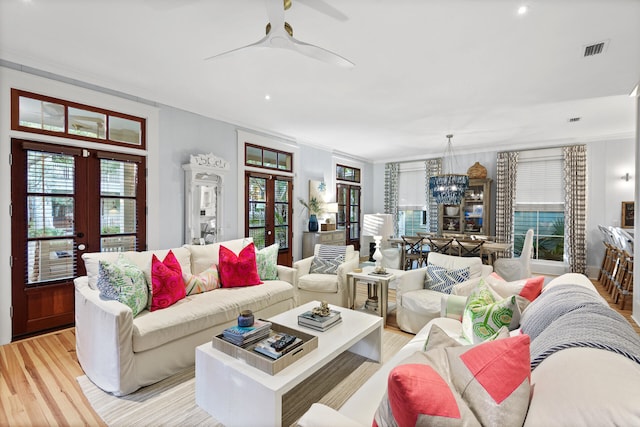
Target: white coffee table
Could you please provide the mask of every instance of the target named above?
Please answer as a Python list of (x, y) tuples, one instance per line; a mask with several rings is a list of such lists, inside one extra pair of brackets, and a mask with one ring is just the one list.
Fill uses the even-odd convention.
[(284, 394), (303, 381), (339, 355), (347, 350), (381, 363), (383, 322), (381, 318), (341, 307), (329, 306), (341, 312), (342, 322), (326, 331), (321, 332), (297, 325), (297, 315), (319, 305), (317, 301), (308, 303), (268, 319), (279, 324), (298, 329), (306, 333), (318, 336), (318, 347), (291, 365), (274, 375), (270, 375), (214, 348), (210, 342), (196, 348), (195, 378), (196, 382), (196, 403), (224, 425), (228, 427), (237, 426), (279, 426), (282, 422), (282, 399)]

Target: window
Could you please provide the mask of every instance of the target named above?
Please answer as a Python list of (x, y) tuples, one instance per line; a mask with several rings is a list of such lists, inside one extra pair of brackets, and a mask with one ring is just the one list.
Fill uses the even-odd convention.
[(360, 183), (360, 169), (343, 165), (338, 164), (336, 167), (336, 176), (337, 180), (353, 182)]
[(245, 165), (269, 169), (273, 169), (281, 171), (292, 172), (293, 167), (292, 162), (292, 154), (274, 149), (261, 147), (247, 143), (245, 143)]
[(534, 229), (534, 259), (557, 261), (563, 261), (564, 255), (564, 192), (561, 149), (546, 149), (544, 150), (525, 151), (520, 153), (517, 171), (516, 194), (516, 203), (514, 215), (514, 255), (518, 256), (521, 252), (526, 232), (530, 227)]
[(44, 134), (121, 146), (134, 146), (141, 149), (145, 149), (145, 119), (86, 105), (76, 103), (20, 90), (11, 89), (12, 101), (12, 129), (33, 133)]
[(398, 178), (399, 195), (398, 193), (398, 231), (399, 235), (416, 235), (417, 232), (428, 232), (427, 221), (425, 182), (426, 183), (424, 162), (400, 163)]

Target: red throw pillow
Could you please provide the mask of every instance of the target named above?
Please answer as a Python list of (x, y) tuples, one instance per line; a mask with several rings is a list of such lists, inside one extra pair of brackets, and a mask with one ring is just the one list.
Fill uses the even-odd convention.
[(150, 311), (166, 308), (185, 297), (186, 293), (185, 284), (183, 280), (181, 267), (171, 249), (161, 263), (155, 255), (152, 256), (152, 266), (151, 270), (152, 284), (152, 290)]
[(236, 257), (234, 252), (227, 248), (221, 245), (219, 249), (219, 263), (218, 267), (221, 285), (224, 288), (250, 286), (262, 284), (257, 269), (255, 247), (252, 242), (242, 249)]

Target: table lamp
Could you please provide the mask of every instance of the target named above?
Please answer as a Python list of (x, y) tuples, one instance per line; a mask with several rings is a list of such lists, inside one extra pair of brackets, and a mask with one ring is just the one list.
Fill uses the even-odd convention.
[(372, 256), (375, 261), (375, 272), (384, 272), (383, 259), (384, 257), (381, 248), (382, 242), (392, 237), (393, 235), (393, 216), (390, 214), (364, 214), (363, 221), (362, 236), (369, 236), (373, 238), (375, 243), (375, 251)]

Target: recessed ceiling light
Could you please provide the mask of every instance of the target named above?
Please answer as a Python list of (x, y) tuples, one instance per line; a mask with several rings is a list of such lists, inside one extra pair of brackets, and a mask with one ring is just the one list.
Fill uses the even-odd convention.
[(527, 13), (528, 11), (528, 6), (524, 5), (521, 5), (518, 9), (517, 11), (518, 15), (523, 15)]
[(267, 101), (271, 99), (270, 95), (268, 94), (266, 94), (264, 98), (266, 99), (264, 100), (268, 100)]

